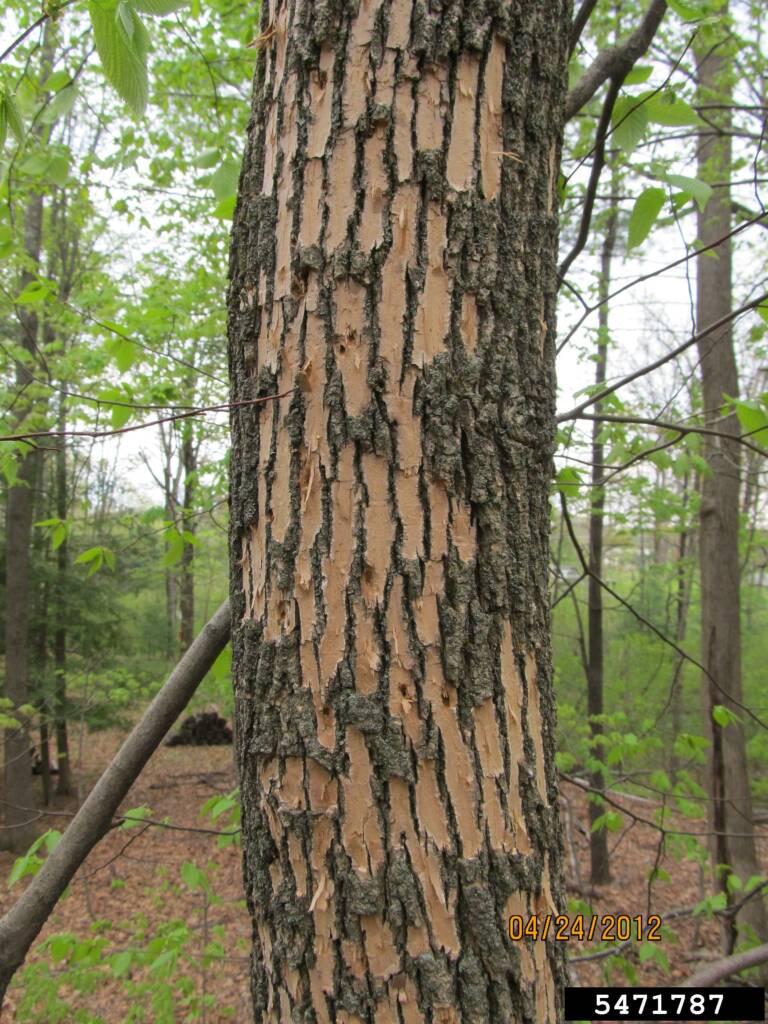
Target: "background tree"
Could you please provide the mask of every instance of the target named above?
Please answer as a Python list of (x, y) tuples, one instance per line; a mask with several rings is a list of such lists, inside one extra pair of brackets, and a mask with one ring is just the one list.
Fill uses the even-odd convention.
[[(711, 798), (710, 820), (713, 828), (713, 866), (726, 893), (730, 871), (743, 880), (759, 875), (743, 720), (744, 707), (741, 674), (740, 584), (739, 522), (741, 507), (741, 449), (737, 440), (742, 430), (735, 409), (728, 404), (739, 396), (738, 372), (730, 319), (699, 344), (704, 422), (719, 433), (705, 437), (704, 454), (709, 470), (702, 475), (699, 532), (701, 576), (701, 659), (706, 671), (703, 681), (704, 707), (710, 735), (709, 791)], [(700, 104), (716, 103), (721, 108), (708, 114), (697, 145), (700, 179), (725, 185), (715, 189), (705, 209), (698, 213), (698, 236), (712, 252), (697, 259), (697, 325), (701, 326), (727, 318), (732, 311), (731, 195), (727, 184), (731, 175), (730, 108), (733, 99), (728, 35), (719, 31), (703, 32), (696, 55)], [(763, 899), (750, 900), (731, 924), (734, 932), (727, 938), (727, 952), (733, 951), (737, 927), (748, 927), (764, 942), (768, 929)]]

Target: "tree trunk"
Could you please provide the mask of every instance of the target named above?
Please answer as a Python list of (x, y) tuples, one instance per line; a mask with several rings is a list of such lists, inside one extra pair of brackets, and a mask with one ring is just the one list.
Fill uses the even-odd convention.
[(554, 319), (557, 241), (556, 179), (559, 165), (568, 27), (565, 1), (485, 6), (360, 0), (358, 9), (328, 1), (282, 0), (263, 7), (261, 47), (232, 247), (229, 325), (233, 401), (284, 396), (234, 411), (231, 486), (233, 651), (246, 891), (253, 922), (252, 994), (256, 1021), (496, 1022), (561, 1020), (562, 948), (553, 942), (510, 941), (509, 916), (554, 912), (563, 905), (562, 856), (557, 810), (548, 605), (548, 498), (554, 435)]
[[(69, 749), (67, 718), (66, 679), (66, 628), (68, 613), (66, 600), (68, 568), (68, 544), (66, 538), (57, 549), (57, 618), (54, 639), (55, 691), (55, 726), (58, 768), (57, 795), (70, 796), (74, 791)], [(57, 517), (64, 522), (67, 518), (68, 511), (66, 448), (62, 444), (56, 454), (56, 489)], [(66, 428), (65, 400), (62, 395), (58, 420), (58, 429), (63, 432)]]
[[(593, 748), (592, 755), (602, 761), (603, 751), (599, 743), (603, 733), (603, 726), (599, 719), (604, 713), (604, 647), (603, 624), (603, 590), (600, 581), (603, 574), (603, 544), (605, 493), (603, 487), (605, 447), (601, 438), (605, 425), (596, 419), (592, 428), (592, 483), (589, 530), (588, 629), (588, 711)], [(617, 231), (617, 212), (614, 207), (609, 212), (601, 258), (599, 323), (595, 373), (595, 385), (599, 391), (606, 381), (609, 332), (609, 304), (611, 264)], [(590, 832), (590, 878), (593, 885), (607, 884), (611, 881), (608, 847), (608, 831), (604, 828)], [(590, 826), (606, 811), (602, 800), (597, 799), (589, 803)], [(602, 792), (605, 784), (604, 774), (601, 769), (592, 774), (591, 783), (595, 791)], [(600, 416), (602, 402), (595, 404), (595, 415)]]
[[(194, 545), (185, 539), (181, 557), (179, 586), (181, 619), (180, 628), (180, 637), (181, 655), (185, 652), (193, 641), (195, 634), (194, 626), (195, 614), (194, 569)], [(195, 535), (196, 520), (193, 514), (195, 501), (197, 464), (197, 447), (191, 427), (187, 427), (181, 446), (181, 457), (184, 485), (183, 510), (179, 527), (183, 532)]]
[[(29, 704), (29, 648), (30, 562), (37, 454), (33, 449), (19, 459), (18, 483), (9, 487), (6, 508), (6, 560), (5, 695), (16, 708)], [(5, 805), (4, 826), (0, 832), (0, 848), (18, 853), (25, 852), (36, 836), (36, 814), (32, 773), (31, 742), (28, 719), (12, 711), (20, 727), (4, 730), (4, 763)], [(39, 266), (42, 234), (43, 195), (34, 195), (27, 204), (24, 216), (24, 250), (33, 267)], [(29, 307), (19, 307), (20, 345), (31, 358), (37, 350), (38, 317)], [(18, 405), (18, 423), (22, 422), (29, 410), (29, 403), (24, 393), (31, 383), (31, 375), (26, 363), (19, 359), (16, 364), (16, 387), (22, 397)], [(21, 290), (36, 277), (30, 270), (23, 270), (20, 283)]]
[[(688, 521), (689, 489), (689, 476), (686, 472), (682, 484), (683, 490), (681, 502), (681, 527), (678, 537), (675, 607), (675, 642), (680, 649), (684, 647), (691, 596), (691, 572), (688, 563), (691, 557), (691, 539)], [(669, 773), (673, 785), (678, 781), (679, 761), (675, 749), (676, 742), (682, 731), (683, 717), (683, 683), (685, 664), (685, 659), (680, 655), (676, 660), (670, 687), (671, 739), (669, 750)]]
[[(704, 706), (711, 739), (711, 778), (712, 826), (716, 834), (713, 852), (715, 866), (726, 865), (743, 881), (761, 873), (756, 853), (744, 729), (740, 719), (721, 727), (712, 718), (712, 707), (723, 705), (741, 718), (742, 691), (741, 670), (739, 529), (740, 475), (740, 444), (705, 435), (703, 451), (712, 473), (703, 475), (700, 520), (701, 611), (702, 661), (707, 671), (704, 681)], [(734, 397), (738, 394), (738, 377), (731, 325), (707, 337), (699, 346), (705, 422), (720, 432), (736, 436), (741, 432), (735, 412), (722, 419), (725, 396)], [(697, 321), (699, 330), (731, 312), (731, 243), (727, 240), (697, 260)], [(730, 103), (731, 88), (727, 83), (729, 57), (723, 54), (721, 44), (697, 55), (700, 96), (704, 102)], [(731, 136), (708, 133), (701, 136), (698, 155), (700, 179), (728, 182), (731, 172)], [(698, 238), (705, 247), (728, 235), (731, 225), (731, 200), (729, 188), (717, 188), (698, 222)], [(737, 917), (739, 931), (748, 925), (764, 941), (767, 933), (764, 903), (760, 896), (748, 902)], [(730, 128), (730, 116), (724, 111), (718, 123), (722, 129)], [(733, 933), (726, 941), (731, 945), (736, 937)], [(719, 884), (726, 882), (720, 870)]]
[[(38, 765), (42, 785), (43, 803), (45, 807), (50, 807), (53, 796), (48, 721), (50, 710), (50, 694), (46, 682), (48, 655), (48, 633), (49, 599), (48, 585), (45, 581), (40, 589), (39, 603), (35, 611), (35, 670), (39, 681), (37, 691), (35, 695), (39, 718), (39, 730)], [(38, 473), (42, 468), (41, 463), (44, 452), (38, 452)], [(42, 482), (38, 479), (37, 488), (38, 497), (42, 489)]]

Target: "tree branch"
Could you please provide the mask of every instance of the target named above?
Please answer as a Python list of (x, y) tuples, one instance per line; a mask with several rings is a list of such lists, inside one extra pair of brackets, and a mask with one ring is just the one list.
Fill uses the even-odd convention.
[(597, 4), (597, 0), (583, 0), (574, 18), (571, 30), (569, 55), (573, 53), (592, 13)]
[(558, 267), (558, 276), (561, 283), (573, 262), (581, 252), (588, 241), (594, 205), (601, 174), (605, 163), (605, 145), (610, 127), (612, 113), (623, 81), (623, 77), (612, 79), (604, 102), (593, 148), (594, 156), (589, 181), (584, 199), (583, 209), (578, 236), (573, 247)]
[(604, 82), (610, 78), (623, 78), (649, 47), (667, 9), (666, 0), (653, 0), (639, 26), (622, 42), (601, 52), (593, 63), (570, 91), (566, 99), (565, 118), (569, 120), (584, 107)]
[(726, 957), (700, 969), (681, 984), (687, 987), (702, 987), (709, 986), (731, 975), (747, 969), (758, 966), (768, 961), (768, 942), (749, 950)]
[(296, 390), (292, 388), (282, 393), (234, 402), (205, 407), (194, 408), (190, 411), (176, 414), (118, 429), (99, 431), (82, 430), (56, 431), (35, 431), (24, 434), (6, 435), (0, 436), (0, 441), (28, 441), (40, 438), (73, 437), (83, 437), (95, 439), (102, 439), (115, 436), (134, 431), (204, 415), (210, 412), (222, 412), (281, 399)]
[(227, 600), (205, 626), (174, 669), (140, 720), (96, 784), (64, 833), (58, 845), (48, 857), (21, 897), (0, 920), (0, 1009), (8, 985), (65, 889), (96, 844), (110, 829), (115, 812), (151, 756), (186, 705), (230, 638), (230, 606)]
[(768, 450), (750, 442), (748, 438), (752, 435), (760, 432), (767, 428), (759, 428), (741, 435), (736, 435), (694, 424), (688, 425), (646, 417), (626, 416), (602, 413), (598, 415), (583, 413), (574, 418), (581, 420), (596, 422), (610, 422), (629, 425), (647, 425), (657, 427), (661, 430), (677, 432), (681, 436), (693, 433), (698, 434), (718, 437), (732, 442), (735, 440), (756, 453), (764, 457), (768, 454)]
[(768, 293), (765, 293), (709, 325), (663, 356), (642, 368), (621, 378), (615, 383), (590, 396), (577, 406), (556, 417), (556, 423), (560, 423), (577, 418), (587, 409), (626, 385), (658, 368), (676, 358), (689, 348), (727, 324), (768, 301)]

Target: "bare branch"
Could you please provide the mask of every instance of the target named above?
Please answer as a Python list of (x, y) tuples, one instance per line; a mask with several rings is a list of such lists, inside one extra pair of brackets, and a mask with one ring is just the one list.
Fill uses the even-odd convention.
[(747, 969), (758, 966), (768, 961), (768, 942), (746, 951), (729, 956), (707, 965), (696, 972), (681, 984), (687, 987), (700, 987), (709, 986), (731, 975)]
[(604, 82), (611, 78), (623, 78), (649, 47), (667, 9), (666, 0), (653, 0), (639, 26), (622, 42), (601, 52), (593, 63), (568, 94), (566, 101), (565, 118), (569, 120), (584, 107)]
[(597, 422), (610, 422), (631, 425), (644, 425), (655, 426), (662, 430), (673, 431), (682, 436), (693, 433), (713, 436), (722, 438), (731, 442), (735, 440), (764, 457), (768, 455), (768, 450), (752, 443), (748, 439), (752, 434), (759, 433), (763, 428), (740, 435), (735, 435), (694, 424), (689, 425), (660, 420), (649, 417), (624, 416), (612, 414), (593, 415), (585, 413), (578, 415), (575, 419)]
[(570, 55), (574, 51), (579, 41), (585, 27), (593, 11), (597, 4), (597, 0), (583, 0), (579, 9), (575, 14), (571, 30), (570, 43)]
[(768, 301), (768, 292), (760, 296), (717, 320), (663, 356), (642, 368), (623, 377), (613, 384), (594, 394), (572, 409), (557, 416), (556, 421), (558, 423), (578, 418), (582, 412), (633, 381), (642, 377), (675, 359), (688, 349), (725, 325)]
[(558, 267), (558, 275), (561, 283), (573, 262), (583, 249), (588, 240), (596, 194), (605, 160), (605, 144), (609, 131), (612, 113), (624, 78), (616, 78), (612, 80), (604, 102), (593, 149), (594, 155), (590, 176), (583, 204), (583, 211), (578, 236), (574, 246)]
[(605, 298), (588, 307), (557, 347), (557, 354), (559, 354), (592, 313), (598, 310), (601, 306), (627, 291), (689, 262), (705, 252), (713, 250), (732, 237), (734, 237), (746, 229), (766, 219), (767, 214), (763, 212), (753, 219), (744, 221), (726, 234), (712, 243), (698, 248), (693, 248), (683, 256), (655, 270), (639, 276), (633, 279), (611, 293)]
[(8, 985), (57, 902), (87, 856), (112, 825), (113, 815), (144, 767), (227, 643), (230, 635), (230, 609), (228, 600), (218, 610), (185, 653), (117, 754), (94, 787), (55, 848), (20, 898), (0, 921), (0, 1009)]
[(187, 412), (177, 414), (114, 430), (102, 431), (39, 431), (22, 434), (0, 436), (0, 441), (23, 441), (39, 438), (70, 437), (83, 437), (100, 439), (117, 436), (126, 433), (205, 414), (209, 412), (218, 412), (255, 405), (283, 398), (292, 393), (296, 389), (290, 389), (279, 394), (252, 399), (206, 407), (197, 408)]

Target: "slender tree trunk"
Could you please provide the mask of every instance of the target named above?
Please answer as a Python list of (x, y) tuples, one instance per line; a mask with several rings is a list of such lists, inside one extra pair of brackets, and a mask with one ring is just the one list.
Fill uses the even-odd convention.
[[(39, 744), (38, 753), (44, 806), (50, 806), (53, 794), (52, 787), (48, 720), (50, 695), (47, 688), (44, 684), (46, 680), (48, 656), (48, 631), (49, 599), (48, 586), (45, 582), (41, 588), (39, 607), (36, 609), (35, 648), (35, 668), (38, 679), (36, 698), (36, 705), (39, 710)], [(38, 453), (38, 462), (42, 453)], [(38, 491), (42, 488), (38, 484)]]
[(282, 399), (234, 411), (231, 490), (233, 651), (246, 891), (253, 922), (252, 994), (256, 1021), (496, 1022), (560, 1020), (563, 949), (553, 942), (510, 941), (509, 916), (552, 912), (563, 905), (562, 854), (557, 810), (548, 605), (548, 490), (552, 466), (558, 173), (568, 31), (568, 4), (541, 0), (492, 7), (365, 0), (356, 5), (282, 0), (262, 7), (262, 40), (231, 255), (230, 352), (234, 401), (282, 395)]
[[(17, 484), (9, 487), (6, 510), (6, 556), (5, 695), (16, 708), (27, 705), (30, 697), (29, 670), (30, 554), (35, 489), (37, 452), (31, 451), (20, 458)], [(28, 720), (22, 715), (16, 715), (20, 727), (4, 730), (4, 777), (6, 800), (3, 828), (0, 832), (0, 848), (24, 853), (36, 836), (36, 815), (30, 751), (31, 743)], [(24, 216), (24, 249), (33, 267), (39, 265), (42, 235), (43, 195), (34, 195), (27, 204)], [(31, 359), (37, 348), (38, 317), (29, 307), (19, 307), (20, 345)], [(21, 395), (18, 403), (20, 422), (29, 412), (29, 401), (24, 392), (31, 384), (31, 374), (25, 362), (19, 359), (16, 365), (16, 386)], [(28, 269), (21, 274), (21, 289), (34, 279), (34, 274)]]
[[(592, 428), (592, 484), (589, 529), (588, 629), (588, 711), (594, 756), (602, 760), (603, 751), (599, 743), (604, 731), (599, 718), (604, 712), (604, 667), (603, 590), (599, 581), (603, 574), (603, 548), (605, 493), (603, 487), (605, 448), (602, 437), (605, 425), (596, 420)], [(617, 212), (614, 207), (609, 213), (601, 256), (600, 298), (598, 336), (595, 373), (595, 383), (598, 389), (606, 382), (609, 333), (609, 304), (611, 265), (617, 230)], [(611, 879), (608, 849), (608, 834), (606, 829), (590, 832), (591, 883), (595, 885), (607, 884)], [(590, 826), (605, 810), (602, 801), (597, 799), (589, 804)], [(602, 793), (605, 783), (604, 774), (602, 768), (592, 775), (591, 782), (594, 789)], [(603, 403), (597, 402), (595, 408), (596, 415), (600, 415)]]
[[(741, 706), (743, 702), (741, 672), (739, 533), (740, 472), (740, 444), (718, 438), (704, 437), (704, 453), (712, 473), (703, 476), (700, 521), (701, 607), (702, 660), (708, 673), (704, 680), (704, 706), (711, 739), (711, 778), (712, 826), (716, 833), (713, 852), (715, 866), (726, 865), (743, 881), (761, 872), (755, 849), (753, 817)], [(738, 395), (738, 377), (731, 325), (708, 337), (699, 347), (705, 420), (724, 434), (739, 435), (739, 426), (735, 413), (721, 419), (726, 396)], [(697, 261), (697, 319), (699, 329), (731, 312), (731, 244), (728, 240)], [(729, 57), (723, 54), (721, 43), (697, 55), (700, 94), (703, 102), (730, 103), (731, 89), (727, 82)], [(699, 178), (727, 182), (731, 173), (730, 135), (703, 134), (699, 143)], [(731, 201), (729, 188), (716, 188), (704, 213), (699, 215), (698, 236), (705, 247), (728, 235), (731, 225)], [(764, 941), (767, 935), (765, 909), (761, 896), (747, 903), (737, 918), (738, 929), (749, 927)], [(722, 704), (740, 718), (723, 727), (714, 722), (711, 709)], [(730, 126), (729, 113), (723, 112), (718, 125), (727, 130)], [(731, 946), (737, 935), (731, 933), (726, 944)], [(724, 884), (723, 872), (718, 872), (719, 884)]]
[[(68, 545), (66, 538), (57, 549), (57, 617), (54, 639), (55, 705), (55, 727), (58, 768), (57, 795), (70, 797), (74, 792), (74, 788), (70, 757), (67, 718), (66, 684), (67, 680), (66, 645), (68, 615), (67, 602)], [(64, 522), (68, 515), (67, 470), (66, 448), (62, 444), (56, 454), (56, 491), (57, 517)], [(65, 400), (62, 395), (59, 411), (58, 429), (63, 432), (66, 428)]]
[[(181, 619), (180, 626), (180, 642), (182, 655), (194, 640), (195, 601), (194, 579), (194, 545), (185, 539), (181, 561), (179, 586)], [(196, 497), (197, 447), (191, 426), (185, 433), (181, 449), (181, 456), (184, 484), (183, 509), (180, 527), (184, 532), (194, 535), (196, 526), (196, 520), (193, 514)]]
[[(687, 562), (691, 555), (690, 548), (691, 538), (687, 520), (689, 499), (689, 477), (686, 473), (683, 482), (682, 509), (681, 514), (682, 524), (678, 537), (678, 545), (676, 575), (675, 620), (675, 643), (682, 649), (685, 640), (690, 602), (691, 587), (690, 570)], [(679, 765), (675, 749), (675, 744), (682, 730), (683, 711), (682, 686), (685, 658), (677, 657), (675, 664), (670, 691), (671, 721), (671, 739), (669, 761), (669, 771), (673, 785), (677, 780)]]

